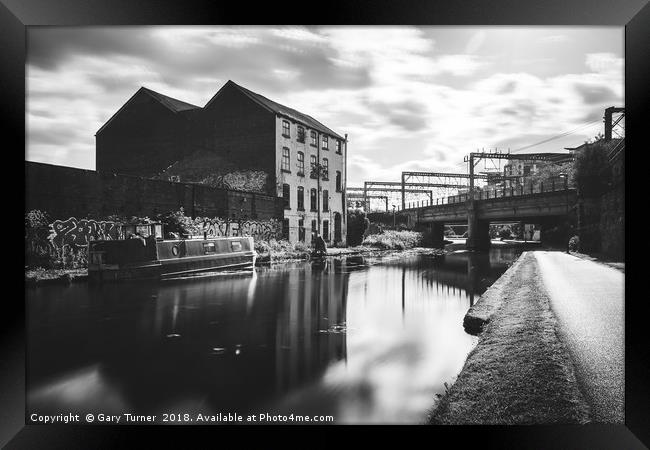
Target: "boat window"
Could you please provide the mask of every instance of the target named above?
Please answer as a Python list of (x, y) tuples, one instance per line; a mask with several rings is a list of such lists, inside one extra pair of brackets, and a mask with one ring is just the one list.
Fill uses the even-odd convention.
[(236, 242), (231, 242), (231, 247), (232, 251), (240, 251), (242, 250), (242, 246), (240, 242), (234, 241)]
[(215, 253), (216, 251), (215, 243), (214, 242), (210, 242), (208, 243), (203, 243), (204, 252), (207, 254), (208, 253)]

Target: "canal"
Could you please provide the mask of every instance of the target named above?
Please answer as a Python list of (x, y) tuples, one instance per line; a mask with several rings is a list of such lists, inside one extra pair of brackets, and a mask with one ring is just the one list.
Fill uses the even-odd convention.
[(163, 413), (252, 414), (333, 415), (336, 423), (423, 423), (436, 398), (460, 371), (477, 338), (464, 333), (462, 322), (467, 309), (507, 268), (522, 250), (501, 246), (484, 253), (457, 251), (442, 257), (423, 255), (372, 257), (352, 256), (258, 268), (253, 272), (166, 281), (95, 285), (47, 286), (27, 289), (27, 413), (50, 414), (68, 413), (155, 414), (160, 422)]

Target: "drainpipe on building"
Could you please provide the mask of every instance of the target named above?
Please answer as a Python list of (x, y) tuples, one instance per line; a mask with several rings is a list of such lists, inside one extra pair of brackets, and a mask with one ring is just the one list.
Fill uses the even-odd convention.
[(317, 231), (318, 235), (321, 235), (321, 183), (320, 185), (321, 177), (321, 160), (320, 156), (321, 140), (321, 133), (317, 131), (317, 164), (316, 168), (317, 176)]
[[(348, 135), (346, 132), (345, 137), (343, 153), (344, 151), (344, 169), (341, 182), (342, 191), (342, 223), (345, 224), (347, 216), (347, 197), (346, 193), (347, 177), (347, 151), (348, 139)], [(346, 237), (347, 239), (347, 232)]]

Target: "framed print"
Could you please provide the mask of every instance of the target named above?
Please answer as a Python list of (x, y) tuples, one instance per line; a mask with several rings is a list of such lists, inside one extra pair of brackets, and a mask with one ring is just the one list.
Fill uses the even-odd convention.
[[(333, 2), (310, 18), (299, 5), (269, 4), (260, 9), (200, 1), (119, 3), (100, 1), (2, 1), (2, 88), (5, 136), (25, 149), (24, 217), (25, 221), (24, 303), (9, 296), (3, 331), (2, 444), (6, 448), (116, 446), (137, 440), (185, 445), (223, 432), (247, 435), (246, 426), (273, 431), (296, 425), (359, 429), (359, 425), (403, 425), (372, 430), (417, 432), (498, 448), (646, 448), (648, 444), (648, 366), (642, 300), (631, 288), (642, 269), (629, 260), (643, 234), (631, 206), (643, 190), (630, 187), (644, 161), (639, 137), (647, 104), (649, 6), (641, 0), (620, 2), (462, 3)], [(626, 164), (630, 141), (633, 165)]]

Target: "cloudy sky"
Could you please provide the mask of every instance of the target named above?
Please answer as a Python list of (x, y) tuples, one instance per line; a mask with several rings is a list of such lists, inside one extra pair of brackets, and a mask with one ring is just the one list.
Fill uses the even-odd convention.
[(623, 77), (623, 28), (613, 27), (281, 27), (81, 27), (69, 28), (31, 27), (28, 33), (27, 91), (27, 160), (91, 169), (95, 168), (95, 132), (142, 86), (202, 107), (228, 79), (278, 102), (308, 113), (340, 134), (349, 134), (348, 185), (358, 185), (365, 180), (399, 181), (401, 170), (464, 171), (463, 156), (472, 150), (493, 148), (517, 150), (569, 131), (573, 133), (532, 148), (527, 151), (557, 151), (580, 144), (603, 130), (602, 118), (605, 106), (624, 106)]

